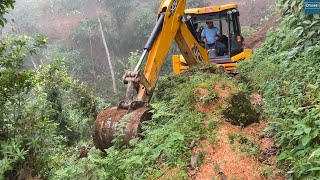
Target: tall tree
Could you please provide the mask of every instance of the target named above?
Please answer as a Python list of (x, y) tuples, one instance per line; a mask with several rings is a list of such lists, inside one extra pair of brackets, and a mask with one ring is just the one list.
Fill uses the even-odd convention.
[(112, 79), (113, 85), (113, 89), (114, 93), (117, 93), (117, 90), (115, 78), (113, 66), (111, 60), (109, 51), (105, 38), (103, 29), (101, 21), (98, 15), (97, 17), (100, 29), (102, 39), (105, 49), (107, 57), (107, 58), (109, 65)]

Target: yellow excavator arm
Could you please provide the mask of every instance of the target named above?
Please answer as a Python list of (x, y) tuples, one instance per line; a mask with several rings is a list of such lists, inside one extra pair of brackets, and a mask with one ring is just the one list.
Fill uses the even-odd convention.
[[(93, 137), (95, 146), (101, 150), (108, 148), (113, 145), (114, 134), (118, 131), (117, 126), (124, 119), (127, 121), (126, 126), (123, 130), (123, 143), (128, 144), (131, 139), (137, 137), (141, 131), (140, 123), (145, 120), (150, 119), (151, 116), (149, 103), (156, 86), (163, 63), (174, 40), (175, 40), (181, 52), (181, 56), (173, 56), (173, 66), (174, 72), (179, 73), (187, 67), (203, 63), (210, 63), (210, 58), (206, 49), (202, 47), (188, 26), (186, 19), (185, 12), (198, 14), (204, 11), (203, 13), (208, 13), (208, 8), (191, 9), (186, 11), (186, 0), (163, 0), (158, 11), (158, 18), (155, 26), (144, 48), (142, 55), (133, 71), (127, 71), (122, 79), (127, 86), (126, 99), (120, 102), (118, 106), (104, 109), (98, 116), (94, 126)], [(226, 9), (235, 5), (223, 6)], [(146, 59), (146, 63), (143, 70), (142, 65)], [(224, 9), (218, 8), (217, 11), (223, 11)], [(187, 65), (182, 68), (181, 63)]]
[[(143, 105), (145, 103), (149, 103), (154, 89), (156, 85), (164, 60), (174, 40), (175, 40), (187, 64), (190, 66), (205, 62), (209, 62), (208, 52), (199, 44), (187, 27), (183, 22), (186, 3), (186, 0), (164, 0), (161, 4), (158, 15), (158, 20), (144, 48), (143, 54), (138, 63), (134, 71), (129, 71), (125, 74), (124, 81), (126, 84), (133, 85), (137, 91), (137, 95), (134, 101), (139, 102), (139, 106)], [(127, 95), (128, 99), (120, 104), (121, 107), (135, 109), (140, 107), (130, 106), (132, 103), (132, 96)], [(143, 72), (140, 70), (142, 62), (147, 56), (147, 60)]]

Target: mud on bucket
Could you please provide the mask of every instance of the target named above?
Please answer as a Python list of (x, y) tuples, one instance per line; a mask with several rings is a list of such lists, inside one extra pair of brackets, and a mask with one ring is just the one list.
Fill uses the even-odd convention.
[(125, 126), (123, 132), (123, 145), (129, 145), (130, 140), (140, 136), (141, 130), (141, 122), (151, 119), (152, 115), (149, 108), (144, 107), (137, 109), (133, 111), (128, 114), (128, 109), (121, 109), (117, 107), (111, 107), (107, 108), (100, 112), (94, 124), (93, 131), (93, 141), (96, 148), (102, 151), (112, 146), (113, 144), (112, 142), (115, 137), (116, 132), (119, 127), (119, 123), (122, 118), (127, 115), (123, 120), (126, 121)]

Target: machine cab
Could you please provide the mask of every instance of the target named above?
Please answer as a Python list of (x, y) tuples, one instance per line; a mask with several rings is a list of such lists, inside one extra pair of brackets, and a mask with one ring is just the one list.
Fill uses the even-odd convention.
[[(185, 15), (184, 22), (194, 37), (203, 48), (207, 49), (210, 60), (211, 63), (218, 64), (218, 66), (223, 67), (227, 71), (235, 71), (236, 62), (240, 60), (247, 59), (252, 54), (252, 50), (247, 49), (243, 49), (242, 45), (244, 40), (241, 34), (241, 29), (239, 19), (240, 14), (238, 10), (236, 4), (228, 4), (221, 6), (214, 6), (201, 8), (189, 9), (185, 10)], [(216, 49), (216, 47), (207, 47), (201, 36), (202, 32), (207, 26), (206, 22), (213, 22), (215, 28), (219, 28), (220, 32), (218, 41), (224, 45), (225, 49)], [(216, 52), (219, 51), (219, 53)]]

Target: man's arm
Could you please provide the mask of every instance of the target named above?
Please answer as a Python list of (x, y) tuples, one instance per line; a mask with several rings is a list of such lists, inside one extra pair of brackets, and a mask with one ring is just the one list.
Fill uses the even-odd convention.
[(202, 41), (207, 42), (206, 37), (206, 32), (205, 34), (206, 29), (203, 29), (201, 33), (201, 37)]
[(217, 34), (216, 32), (217, 36), (216, 34), (216, 40), (219, 40), (221, 36), (221, 33), (219, 28), (215, 28), (217, 29)]

